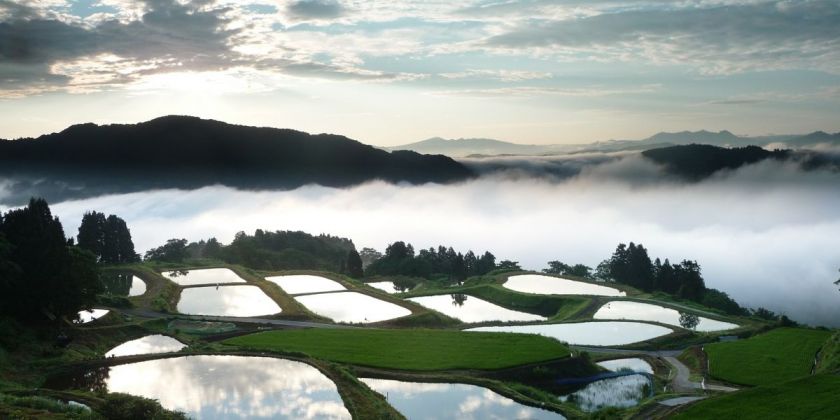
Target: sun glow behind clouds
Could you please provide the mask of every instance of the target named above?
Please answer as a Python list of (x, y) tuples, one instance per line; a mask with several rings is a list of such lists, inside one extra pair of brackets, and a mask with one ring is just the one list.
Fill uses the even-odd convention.
[[(346, 134), (379, 145), (398, 145), (436, 136), (497, 138), (525, 143), (561, 143), (646, 137), (658, 131), (726, 129), (743, 134), (837, 131), (840, 96), (833, 94), (840, 85), (840, 38), (837, 1), (790, 2), (729, 0), (676, 2), (658, 1), (542, 2), (286, 1), (280, 2), (183, 0), (70, 2), (51, 0), (47, 2), (0, 2), (0, 50), (11, 51), (0, 65), (0, 137), (35, 136), (81, 122), (137, 122), (166, 113), (203, 116), (232, 122)], [(322, 117), (319, 124), (299, 124), (312, 116), (295, 112), (301, 95), (326, 98), (313, 114), (375, 113), (376, 118), (350, 119), (339, 124)], [(62, 115), (36, 124), (26, 121), (37, 114)], [(280, 121), (265, 106), (294, 116)], [(231, 94), (252, 99), (228, 106)], [(325, 81), (339, 93), (311, 88)], [(177, 96), (196, 96), (196, 101), (171, 100)], [(134, 102), (124, 110), (113, 102)], [(428, 109), (426, 101), (435, 100), (438, 106)], [(387, 103), (384, 111), (371, 103)]]

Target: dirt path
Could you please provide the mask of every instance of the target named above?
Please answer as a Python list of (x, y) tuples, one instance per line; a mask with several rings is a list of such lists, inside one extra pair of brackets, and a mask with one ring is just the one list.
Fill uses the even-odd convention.
[(675, 392), (694, 392), (700, 390), (707, 390), (725, 392), (732, 392), (739, 389), (721, 385), (711, 384), (706, 384), (705, 381), (701, 382), (692, 382), (690, 379), (690, 369), (676, 358), (685, 350), (650, 351), (606, 348), (600, 347), (570, 346), (575, 349), (592, 353), (603, 353), (629, 355), (643, 355), (651, 357), (661, 358), (671, 366), (676, 373), (671, 380), (671, 384)]

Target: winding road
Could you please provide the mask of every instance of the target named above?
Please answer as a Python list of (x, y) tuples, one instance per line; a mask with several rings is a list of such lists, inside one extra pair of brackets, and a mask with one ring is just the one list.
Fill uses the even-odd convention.
[(725, 392), (729, 392), (738, 391), (738, 388), (729, 387), (721, 385), (711, 384), (706, 384), (705, 381), (701, 382), (694, 382), (690, 380), (690, 369), (677, 358), (685, 349), (677, 350), (653, 351), (638, 350), (618, 349), (599, 347), (577, 346), (570, 346), (580, 351), (586, 351), (590, 353), (601, 353), (635, 355), (645, 355), (651, 357), (661, 358), (671, 366), (676, 373), (671, 380), (671, 384), (675, 392), (693, 392), (697, 390), (707, 390)]

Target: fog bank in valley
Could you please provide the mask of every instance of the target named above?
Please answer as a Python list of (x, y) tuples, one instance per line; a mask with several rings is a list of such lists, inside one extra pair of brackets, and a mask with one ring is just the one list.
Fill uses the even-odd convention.
[(840, 326), (840, 292), (834, 284), (840, 264), (840, 175), (826, 171), (801, 172), (795, 165), (769, 161), (728, 172), (693, 185), (664, 179), (656, 166), (633, 155), (623, 159), (606, 158), (597, 165), (582, 164), (573, 174), (538, 176), (539, 170), (498, 171), (469, 182), (450, 185), (405, 186), (374, 182), (347, 189), (308, 186), (285, 192), (248, 192), (213, 186), (192, 191), (164, 190), (57, 203), (52, 209), (63, 221), (67, 234), (75, 234), (83, 212), (93, 209), (119, 215), (129, 222), (138, 250), (145, 250), (175, 236), (195, 240), (214, 236), (227, 244), (239, 230), (300, 230), (352, 238), (358, 247), (368, 246), (383, 250), (390, 241), (405, 240), (419, 248), (447, 244), (459, 250), (491, 250), (500, 258), (518, 260), (525, 268), (539, 270), (551, 259), (594, 266), (609, 256), (619, 242), (643, 242), (652, 255), (677, 261), (695, 258), (701, 265), (708, 286), (726, 291), (745, 306), (764, 306), (807, 323)]

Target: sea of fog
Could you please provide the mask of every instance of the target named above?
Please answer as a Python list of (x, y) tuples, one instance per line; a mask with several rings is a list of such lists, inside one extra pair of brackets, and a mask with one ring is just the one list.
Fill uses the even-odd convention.
[(59, 216), (68, 235), (75, 234), (83, 213), (90, 209), (119, 215), (129, 223), (138, 251), (142, 252), (175, 237), (197, 240), (214, 236), (227, 244), (238, 231), (271, 230), (300, 230), (315, 234), (324, 233), (352, 238), (358, 248), (370, 246), (381, 251), (392, 241), (405, 240), (420, 248), (445, 244), (460, 250), (491, 251), (500, 259), (518, 260), (524, 268), (539, 270), (551, 259), (594, 266), (609, 256), (619, 242), (642, 242), (653, 256), (678, 261), (691, 258), (700, 262), (707, 285), (725, 291), (743, 304), (753, 307), (763, 306), (810, 324), (840, 326), (840, 292), (835, 284), (840, 266), (840, 174), (825, 172), (803, 172), (789, 164), (767, 162), (720, 175), (694, 185), (663, 179), (658, 167), (633, 157), (585, 167), (576, 175), (561, 177), (520, 170), (498, 172), (461, 184), (409, 186), (374, 182), (346, 189), (307, 186), (290, 191), (256, 192), (213, 186), (192, 191), (164, 190), (101, 197), (53, 204), (53, 212)]

